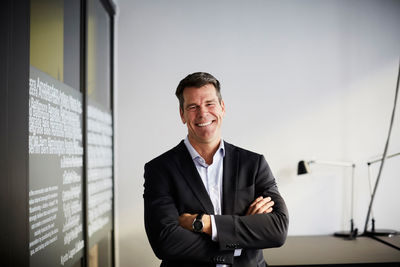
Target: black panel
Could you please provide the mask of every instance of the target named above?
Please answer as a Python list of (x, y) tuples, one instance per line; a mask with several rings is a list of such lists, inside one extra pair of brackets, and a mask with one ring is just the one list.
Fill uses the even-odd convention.
[(30, 266), (71, 266), (78, 262), (83, 255), (83, 230), (82, 167), (83, 161), (82, 132), (82, 112), (81, 93), (65, 84), (60, 82), (43, 72), (31, 66), (29, 87), (30, 91), (29, 116), (29, 222), (30, 236), (29, 250), (30, 254)]
[(27, 212), (28, 202), (27, 198), (28, 174), (28, 87), (29, 65), (29, 1), (2, 0), (1, 13), (1, 26), (0, 51), (1, 55), (0, 68), (0, 126), (0, 171), (1, 175), (0, 184), (0, 211), (1, 217), (0, 224), (1, 256), (0, 260), (1, 266), (28, 266), (29, 259), (28, 250), (28, 221)]

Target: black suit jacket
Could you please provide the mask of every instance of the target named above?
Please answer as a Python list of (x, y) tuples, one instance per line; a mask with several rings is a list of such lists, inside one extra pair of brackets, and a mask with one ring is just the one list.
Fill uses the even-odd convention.
[[(179, 226), (178, 218), (181, 213), (199, 213), (214, 214), (214, 208), (193, 161), (183, 141), (177, 146), (149, 162), (145, 165), (144, 202), (146, 232), (152, 248), (157, 257), (162, 260), (161, 266), (191, 266), (214, 266), (218, 263), (230, 264), (236, 267), (245, 267), (266, 266), (261, 249), (281, 246), (286, 238), (288, 226), (288, 212), (283, 199), (280, 195), (274, 178), (266, 161), (263, 156), (240, 148), (225, 142), (225, 155), (223, 163), (223, 184), (222, 215), (215, 215), (215, 220), (218, 233), (218, 242), (212, 241), (209, 235), (192, 232)], [(275, 204), (271, 213), (245, 216), (248, 207), (258, 196), (271, 197)], [(237, 247), (243, 249), (240, 257), (233, 257), (234, 251)]]

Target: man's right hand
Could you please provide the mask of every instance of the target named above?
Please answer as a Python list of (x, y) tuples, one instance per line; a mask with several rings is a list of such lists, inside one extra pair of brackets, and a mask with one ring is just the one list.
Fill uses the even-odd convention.
[(270, 197), (263, 198), (262, 196), (261, 196), (256, 199), (253, 202), (249, 207), (247, 211), (246, 215), (263, 214), (272, 212), (274, 203)]

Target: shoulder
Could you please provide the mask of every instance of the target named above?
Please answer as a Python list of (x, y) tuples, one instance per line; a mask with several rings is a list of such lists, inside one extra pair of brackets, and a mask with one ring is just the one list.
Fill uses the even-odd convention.
[(225, 149), (226, 149), (226, 153), (237, 153), (241, 156), (239, 157), (247, 157), (250, 159), (258, 159), (261, 157), (263, 157), (264, 156), (260, 154), (237, 146), (224, 141)]
[(145, 164), (145, 166), (158, 166), (167, 164), (172, 162), (179, 157), (179, 155), (183, 154), (184, 153), (188, 153), (188, 152), (182, 140), (179, 144), (167, 151), (156, 157)]

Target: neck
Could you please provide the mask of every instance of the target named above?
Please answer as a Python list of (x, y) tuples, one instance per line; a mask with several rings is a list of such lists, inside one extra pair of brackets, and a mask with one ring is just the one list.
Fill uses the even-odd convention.
[(206, 162), (206, 163), (210, 165), (213, 161), (213, 157), (217, 150), (220, 144), (221, 140), (221, 138), (220, 138), (213, 142), (207, 143), (198, 143), (194, 141), (189, 137), (189, 141), (193, 147)]

